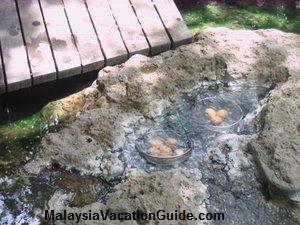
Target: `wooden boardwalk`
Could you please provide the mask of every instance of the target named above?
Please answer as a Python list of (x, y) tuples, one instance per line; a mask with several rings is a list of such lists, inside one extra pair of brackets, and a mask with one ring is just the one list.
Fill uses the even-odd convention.
[(134, 54), (154, 55), (183, 44), (191, 42), (191, 36), (173, 0), (0, 0), (0, 94), (30, 87), (35, 85), (100, 69), (107, 65), (113, 65), (121, 63)]

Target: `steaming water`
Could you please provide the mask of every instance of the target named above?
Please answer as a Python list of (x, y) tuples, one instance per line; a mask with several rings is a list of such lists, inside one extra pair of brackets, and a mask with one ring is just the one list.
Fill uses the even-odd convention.
[[(111, 189), (97, 178), (85, 178), (78, 175), (68, 174), (61, 172), (55, 172), (55, 170), (40, 175), (39, 177), (33, 177), (25, 178), (20, 172), (10, 173), (0, 179), (0, 225), (26, 224), (33, 225), (40, 224), (40, 219), (36, 215), (40, 214), (39, 209), (43, 209), (49, 199), (57, 189), (74, 192), (74, 191), (85, 192), (83, 199), (88, 198), (85, 196), (92, 196), (92, 198), (82, 202), (87, 204), (96, 201), (102, 201), (102, 197), (106, 195)], [(183, 94), (181, 99), (175, 105), (174, 109), (179, 112), (180, 117), (185, 119), (185, 125), (187, 130), (192, 130), (186, 117), (186, 113), (188, 113), (188, 107), (195, 98), (201, 98), (215, 96), (233, 100), (242, 108), (245, 115), (252, 112), (259, 106), (259, 102), (267, 93), (269, 89), (262, 87), (237, 87), (229, 91), (196, 91), (192, 93)], [(127, 134), (127, 142), (125, 146), (124, 153), (125, 159), (129, 167), (135, 167), (147, 171), (151, 171), (172, 168), (170, 167), (160, 167), (149, 164), (138, 154), (135, 148), (135, 139), (141, 134), (145, 133), (148, 129), (145, 121), (143, 121), (134, 128), (134, 132)], [(194, 150), (188, 161), (176, 166), (189, 169), (198, 167), (205, 149), (211, 140), (215, 139), (217, 133), (204, 129), (199, 132), (190, 134), (194, 144)], [(241, 129), (240, 132), (248, 133), (251, 131)], [(80, 203), (83, 200), (79, 199), (78, 202)]]
[[(0, 171), (0, 224), (3, 225), (27, 224), (31, 225), (40, 224), (39, 219), (35, 216), (37, 209), (44, 207), (45, 203), (58, 187), (43, 177), (27, 177), (21, 172), (19, 167), (10, 168), (9, 171)], [(27, 89), (5, 95), (0, 95), (0, 125), (8, 125), (17, 121), (23, 119), (27, 122), (33, 122), (26, 119), (40, 111), (44, 106), (50, 102), (64, 97), (77, 92), (85, 88), (90, 86), (97, 76), (97, 72), (92, 72), (83, 75), (57, 81), (43, 85), (36, 86), (32, 89)], [(36, 143), (40, 140), (39, 136), (24, 140), (15, 147), (15, 143), (7, 142), (4, 146), (0, 144), (0, 156), (4, 159), (14, 157), (13, 152), (24, 157), (23, 163), (27, 157), (32, 157)], [(48, 130), (47, 126), (55, 126), (55, 124), (48, 124), (41, 130)], [(78, 181), (82, 178), (77, 177)], [(56, 177), (61, 176), (58, 173)], [(57, 121), (52, 122), (57, 124)]]
[[(216, 91), (200, 90), (190, 93), (183, 94), (180, 100), (174, 105), (174, 110), (179, 113), (180, 118), (182, 118), (185, 129), (189, 132), (190, 140), (191, 138), (194, 146), (192, 154), (189, 160), (177, 166), (189, 169), (198, 167), (204, 152), (208, 145), (221, 133), (218, 133), (202, 127), (195, 133), (195, 127), (193, 121), (190, 121), (191, 105), (197, 100), (209, 97), (217, 97), (230, 100), (235, 102), (240, 106), (244, 113), (243, 118), (254, 111), (259, 107), (261, 101), (269, 91), (269, 89), (265, 87), (255, 87), (235, 87), (228, 91), (220, 90)], [(151, 128), (144, 122), (135, 127), (134, 132), (128, 135), (125, 150), (125, 157), (129, 166), (147, 171), (153, 171), (171, 168), (173, 167), (161, 166), (153, 166), (150, 164), (137, 153), (136, 148), (136, 144), (134, 140), (143, 135)], [(243, 126), (243, 122), (242, 120), (238, 128), (238, 132), (242, 134), (250, 134), (252, 131)]]

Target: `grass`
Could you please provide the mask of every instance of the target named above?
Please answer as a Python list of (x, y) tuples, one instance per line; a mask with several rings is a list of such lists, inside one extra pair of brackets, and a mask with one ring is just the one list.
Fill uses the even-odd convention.
[(290, 32), (300, 33), (300, 12), (295, 9), (279, 8), (269, 10), (255, 6), (234, 6), (215, 4), (209, 4), (205, 5), (181, 10), (184, 19), (192, 33), (195, 34), (205, 28), (211, 26), (215, 27), (219, 26), (228, 27), (234, 29), (246, 28), (249, 29), (258, 29), (275, 28)]
[(73, 119), (83, 106), (85, 101), (83, 92), (79, 92), (63, 99), (48, 103), (41, 111), (33, 115), (11, 123), (3, 125), (0, 125), (0, 177), (3, 176), (6, 172), (18, 167), (23, 164), (31, 157), (32, 157), (43, 136), (47, 133), (57, 132), (63, 124)]

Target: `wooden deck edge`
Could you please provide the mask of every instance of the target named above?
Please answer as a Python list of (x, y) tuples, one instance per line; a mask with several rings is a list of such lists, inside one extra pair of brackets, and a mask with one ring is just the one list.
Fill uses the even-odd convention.
[[(22, 15), (20, 14), (19, 3), (16, 8), (19, 19), (24, 45), (18, 48), (23, 47), (27, 57), (26, 62), (21, 62), (28, 65), (28, 76), (22, 75), (22, 79), (10, 73), (6, 76), (7, 52), (4, 57), (0, 47), (0, 94), (26, 88), (59, 79), (62, 79), (101, 69), (105, 67), (123, 63), (130, 57), (135, 54), (140, 54), (148, 56), (152, 56), (157, 55), (167, 50), (176, 48), (182, 45), (191, 43), (193, 38), (173, 0), (125, 0), (121, 2), (117, 0), (83, 0), (76, 0), (80, 7), (81, 11), (87, 11), (85, 17), (90, 19), (90, 25), (94, 38), (99, 45), (99, 50), (104, 59), (95, 61), (82, 58), (86, 52), (85, 45), (85, 37), (79, 27), (74, 34), (74, 29), (77, 19), (73, 11), (67, 10), (64, 1), (72, 4), (72, 0), (53, 0), (60, 10), (54, 12), (56, 16), (53, 20), (53, 12), (51, 10), (56, 7), (52, 0), (36, 0), (34, 10), (40, 9), (39, 16), (35, 15), (26, 17), (26, 11), (22, 11)], [(31, 52), (32, 48), (37, 49), (36, 46), (29, 48), (31, 44), (30, 38), (35, 38), (34, 34), (24, 32), (25, 26), (30, 27), (36, 20), (43, 23), (47, 40), (50, 45), (49, 53), (50, 51), (54, 68), (42, 71), (34, 68), (32, 64), (34, 57)], [(105, 12), (110, 13), (110, 24), (105, 27), (105, 32), (101, 34), (101, 23), (109, 14), (99, 16), (98, 11), (104, 5), (100, 1), (107, 1)], [(66, 35), (58, 34), (56, 25), (58, 16), (59, 15), (64, 18), (64, 27)], [(118, 40), (118, 45), (114, 45), (115, 41), (109, 38), (112, 27), (115, 32), (115, 40)], [(77, 37), (76, 33), (81, 35), (81, 47), (77, 42)], [(128, 15), (133, 25), (129, 22), (123, 19), (124, 15)], [(60, 46), (63, 40), (68, 47), (64, 49)], [(68, 57), (74, 57), (70, 65), (68, 62)], [(22, 17), (31, 19), (30, 21), (21, 21)], [(93, 9), (93, 5), (99, 7), (98, 10)], [(10, 0), (18, 3), (20, 0)], [(112, 25), (113, 20), (115, 22), (114, 29)], [(126, 8), (124, 13), (122, 5)], [(19, 61), (13, 59), (15, 63)], [(153, 20), (149, 21), (150, 16)], [(31, 4), (29, 0), (27, 4)], [(95, 51), (92, 47), (91, 51)], [(131, 32), (135, 33), (133, 36)]]

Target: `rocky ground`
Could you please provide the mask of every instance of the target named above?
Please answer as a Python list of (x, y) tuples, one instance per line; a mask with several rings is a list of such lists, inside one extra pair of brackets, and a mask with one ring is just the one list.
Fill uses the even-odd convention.
[[(106, 201), (98, 202), (79, 208), (69, 206), (73, 193), (56, 192), (47, 204), (49, 208), (67, 209), (71, 211), (82, 211), (90, 209), (109, 209), (119, 211), (130, 211), (138, 209), (149, 212), (161, 209), (171, 211), (175, 209), (186, 209), (192, 212), (225, 212), (225, 223), (219, 221), (159, 222), (161, 224), (300, 224), (299, 211), (293, 206), (275, 204), (269, 201), (267, 185), (278, 180), (292, 188), (286, 197), (297, 200), (297, 191), (294, 187), (300, 182), (299, 115), (300, 40), (299, 35), (272, 30), (251, 31), (247, 30), (231, 30), (224, 28), (208, 28), (198, 35), (196, 42), (151, 58), (139, 55), (134, 56), (121, 66), (107, 67), (100, 71), (98, 78), (91, 87), (85, 90), (85, 104), (82, 111), (77, 114), (75, 121), (67, 125), (57, 133), (48, 134), (44, 137), (38, 152), (33, 160), (26, 164), (25, 169), (28, 173), (38, 174), (52, 164), (57, 164), (66, 169), (74, 169), (81, 173), (100, 177), (109, 182), (122, 180), (107, 197)], [(136, 138), (145, 132), (144, 128), (153, 126), (166, 108), (176, 106), (184, 93), (191, 93), (197, 90), (214, 89), (231, 92), (237, 89), (247, 97), (246, 86), (273, 89), (264, 99), (258, 96), (256, 108), (249, 108), (243, 122), (244, 133), (223, 135), (209, 143), (206, 148), (196, 144), (193, 154), (189, 161), (176, 168), (157, 168), (149, 166), (140, 158), (132, 146)], [(269, 176), (268, 170), (273, 172), (275, 176)], [(72, 220), (61, 224), (73, 224)], [(257, 169), (255, 161), (261, 166)]]

